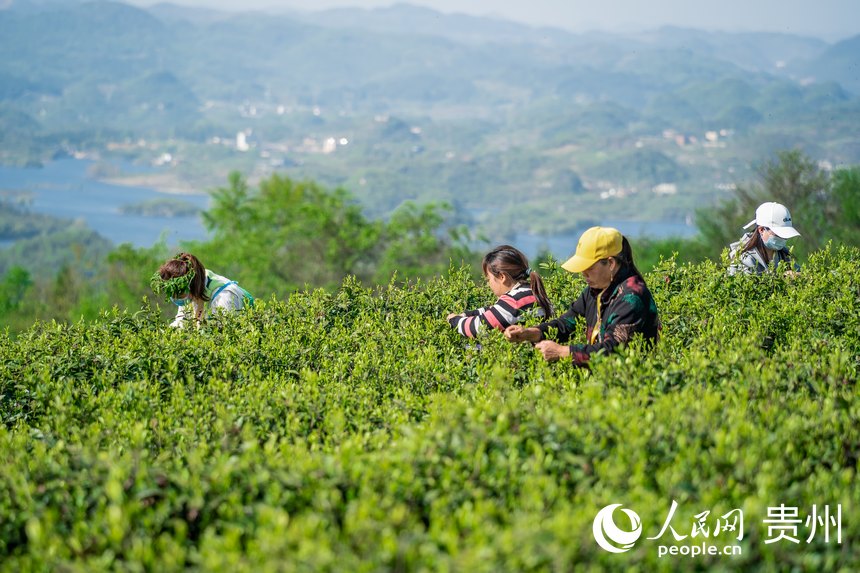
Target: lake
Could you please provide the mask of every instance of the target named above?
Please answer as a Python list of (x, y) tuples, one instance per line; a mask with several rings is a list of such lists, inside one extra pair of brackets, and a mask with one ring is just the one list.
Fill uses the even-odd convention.
[[(148, 247), (156, 243), (163, 234), (168, 244), (174, 246), (181, 241), (206, 239), (207, 234), (199, 215), (180, 217), (155, 217), (119, 213), (122, 206), (165, 197), (175, 197), (206, 210), (210, 197), (206, 194), (164, 194), (149, 188), (118, 185), (102, 182), (87, 176), (93, 161), (64, 158), (47, 163), (43, 168), (0, 166), (0, 191), (30, 191), (33, 200), (29, 207), (31, 211), (68, 219), (82, 219), (88, 226), (116, 244), (128, 242), (138, 247)], [(142, 173), (149, 169), (126, 163), (118, 164), (123, 173)]]
[[(0, 190), (29, 191), (33, 194), (32, 211), (69, 219), (82, 219), (90, 227), (116, 244), (129, 242), (138, 247), (150, 247), (164, 234), (168, 244), (174, 246), (183, 241), (207, 239), (207, 234), (199, 215), (184, 217), (157, 217), (119, 213), (122, 206), (167, 196), (183, 199), (205, 210), (209, 204), (209, 196), (205, 194), (164, 194), (149, 188), (116, 185), (99, 181), (90, 177), (88, 171), (93, 161), (64, 158), (48, 163), (43, 168), (0, 167)], [(516, 246), (531, 257), (547, 250), (562, 261), (572, 254), (583, 228), (577, 232), (550, 236), (521, 233), (503, 240)], [(681, 221), (661, 221), (647, 222), (616, 220), (605, 220), (600, 225), (616, 227), (628, 237), (664, 238), (669, 236), (688, 237), (695, 235), (697, 229)], [(140, 173), (149, 169), (127, 163), (118, 164), (123, 173)], [(8, 245), (13, 241), (0, 241), (0, 247)]]

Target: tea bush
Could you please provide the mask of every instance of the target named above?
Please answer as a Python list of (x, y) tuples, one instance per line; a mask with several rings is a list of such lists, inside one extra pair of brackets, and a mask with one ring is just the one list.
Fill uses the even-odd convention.
[[(7, 571), (168, 571), (181, 569), (239, 571), (545, 571), (757, 570), (852, 571), (860, 561), (860, 490), (856, 476), (860, 454), (860, 250), (829, 247), (812, 255), (800, 276), (727, 277), (720, 265), (663, 263), (646, 276), (663, 318), (662, 340), (651, 354), (635, 348), (593, 359), (590, 370), (545, 363), (530, 345), (511, 345), (496, 331), (475, 342), (458, 337), (443, 319), (448, 312), (493, 302), (488, 288), (474, 284), (469, 269), (456, 269), (431, 282), (368, 289), (348, 278), (336, 292), (299, 292), (285, 301), (265, 300), (244, 314), (210, 320), (201, 330), (171, 330), (153, 308), (106, 313), (97, 322), (39, 323), (15, 338), (0, 335), (0, 569)], [(708, 509), (712, 520), (736, 508), (744, 511), (742, 555), (659, 558), (655, 536), (675, 499), (679, 508), (671, 523), (679, 534), (690, 534), (695, 515)], [(801, 509), (841, 506), (841, 544), (818, 537), (768, 543), (768, 509), (782, 504)], [(645, 532), (629, 553), (611, 554), (596, 545), (591, 526), (599, 509), (616, 502), (637, 511)], [(543, 270), (549, 292), (560, 311), (580, 292), (583, 282), (549, 262)], [(735, 539), (724, 536), (704, 540), (723, 545)]]

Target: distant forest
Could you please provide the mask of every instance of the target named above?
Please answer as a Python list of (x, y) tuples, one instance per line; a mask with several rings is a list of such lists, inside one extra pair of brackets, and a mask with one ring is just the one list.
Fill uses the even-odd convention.
[(569, 232), (600, 218), (679, 221), (689, 218), (699, 206), (724, 198), (778, 150), (799, 149), (826, 167), (860, 163), (856, 126), (860, 119), (859, 36), (834, 44), (808, 37), (768, 33), (733, 34), (666, 28), (636, 35), (576, 34), (478, 17), (443, 14), (407, 5), (375, 10), (342, 9), (306, 14), (221, 13), (162, 4), (147, 10), (113, 2), (11, 3), (0, 15), (0, 163), (33, 165), (67, 153), (114, 155), (149, 162), (167, 156), (171, 177), (194, 188), (215, 189), (236, 169), (253, 181), (278, 173), (348, 189), (373, 216), (386, 216), (407, 200), (451, 203), (461, 221), (494, 237), (518, 231)]

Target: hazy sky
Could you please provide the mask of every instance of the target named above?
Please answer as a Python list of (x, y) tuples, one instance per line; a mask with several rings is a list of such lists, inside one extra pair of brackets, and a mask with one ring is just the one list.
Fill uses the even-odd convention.
[[(739, 31), (773, 31), (822, 37), (831, 41), (860, 34), (860, 0), (409, 0), (411, 4), (425, 6), (444, 12), (459, 12), (480, 15), (491, 15), (534, 25), (550, 25), (576, 31), (595, 30), (628, 31), (654, 28), (666, 24), (712, 30)], [(166, 0), (174, 3), (191, 6), (203, 6), (226, 10), (281, 8), (307, 11), (344, 6), (355, 6), (369, 8), (393, 5), (393, 0)], [(126, 0), (130, 3), (145, 6), (164, 0)]]

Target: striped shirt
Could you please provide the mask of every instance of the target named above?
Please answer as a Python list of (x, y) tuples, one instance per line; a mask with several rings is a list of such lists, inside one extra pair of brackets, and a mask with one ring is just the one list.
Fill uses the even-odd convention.
[[(473, 310), (468, 310), (461, 316), (452, 317), (448, 322), (462, 335), (472, 339), (485, 330), (487, 325), (491, 327), (502, 331), (509, 326), (518, 323), (521, 314), (537, 304), (537, 300), (530, 287), (526, 284), (518, 284), (505, 294), (501, 295), (494, 305)], [(543, 316), (543, 309), (539, 308), (538, 316)]]

